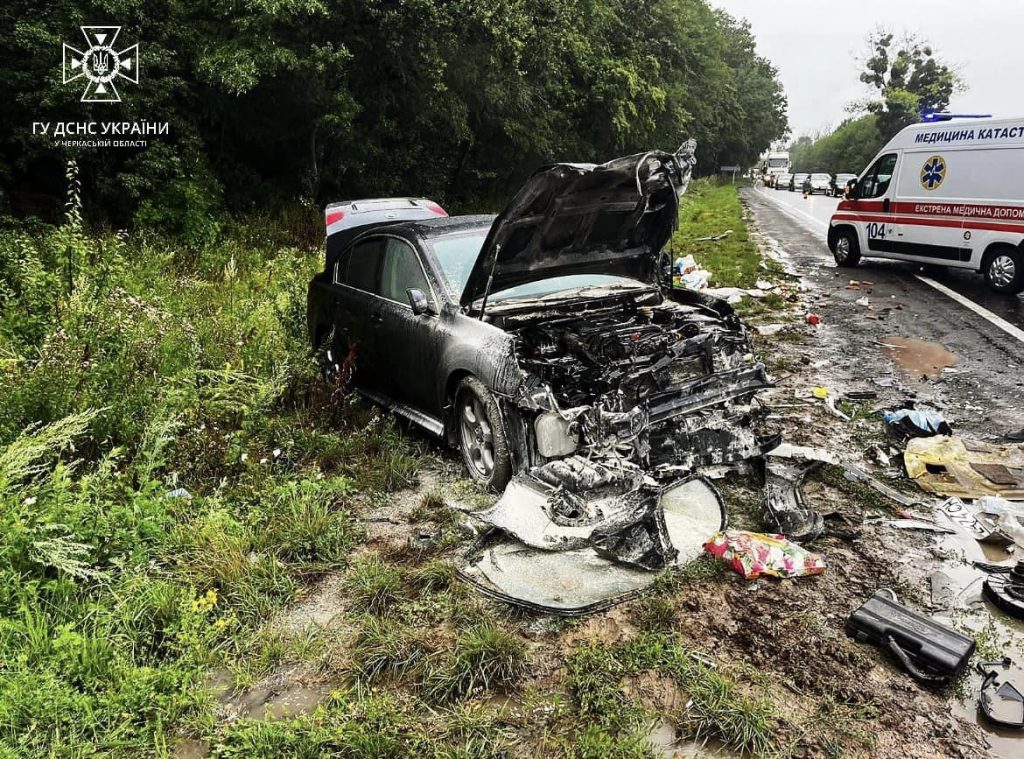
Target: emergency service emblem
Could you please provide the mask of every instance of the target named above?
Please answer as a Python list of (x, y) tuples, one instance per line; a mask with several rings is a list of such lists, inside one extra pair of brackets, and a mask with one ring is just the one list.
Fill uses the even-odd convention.
[(117, 51), (116, 40), (121, 30), (120, 26), (81, 26), (88, 47), (83, 51), (64, 43), (63, 48), (63, 80), (65, 84), (84, 76), (85, 86), (81, 102), (121, 102), (115, 80), (120, 79), (137, 84), (139, 79), (138, 43)]
[(941, 156), (937, 155), (929, 158), (925, 163), (921, 171), (920, 178), (921, 184), (924, 189), (930, 191), (936, 190), (943, 183), (946, 173), (947, 167), (945, 159)]

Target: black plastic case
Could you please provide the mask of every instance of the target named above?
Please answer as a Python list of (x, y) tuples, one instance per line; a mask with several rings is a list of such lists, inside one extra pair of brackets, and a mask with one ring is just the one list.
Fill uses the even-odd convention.
[(922, 682), (935, 683), (945, 682), (963, 671), (975, 649), (975, 641), (923, 615), (909, 609), (890, 598), (886, 591), (878, 591), (850, 616), (846, 623), (846, 633), (857, 641), (871, 643), (890, 651), (899, 664), (911, 675)]

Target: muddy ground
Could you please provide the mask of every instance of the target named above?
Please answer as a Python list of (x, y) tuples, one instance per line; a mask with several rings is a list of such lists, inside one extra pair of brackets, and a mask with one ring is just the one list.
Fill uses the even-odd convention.
[[(1023, 755), (1024, 739), (981, 728), (972, 716), (978, 678), (968, 676), (940, 691), (919, 686), (875, 648), (853, 642), (843, 633), (846, 617), (878, 588), (890, 588), (914, 608), (938, 613), (962, 629), (975, 629), (985, 658), (1006, 654), (1024, 661), (1019, 627), (990, 621), (998, 613), (982, 604), (965, 560), (978, 548), (970, 542), (884, 526), (899, 507), (873, 490), (845, 479), (837, 466), (815, 472), (804, 489), (809, 503), (824, 512), (839, 512), (834, 533), (805, 546), (824, 555), (828, 571), (812, 579), (746, 581), (706, 559), (678, 576), (662, 579), (649, 596), (575, 622), (520, 612), (476, 596), (464, 586), (444, 591), (465, 599), (473, 614), (496, 619), (525, 641), (528, 665), (519, 681), (469, 697), (499, 716), (513, 756), (562, 756), (564, 747), (555, 736), (578, 729), (581, 711), (563, 705), (577, 699), (567, 662), (584, 646), (619, 647), (653, 630), (670, 634), (736, 684), (739, 695), (768, 700), (774, 713), (773, 754), (796, 757), (1009, 757)], [(882, 267), (840, 272), (824, 256), (820, 240), (752, 193), (744, 198), (765, 253), (790, 274), (771, 273), (782, 307), (771, 310), (749, 304), (757, 349), (778, 381), (775, 389), (762, 395), (769, 421), (792, 443), (820, 447), (867, 468), (888, 483), (916, 497), (923, 496), (900, 472), (898, 455), (887, 468), (866, 455), (876, 444), (890, 452), (877, 410), (910, 398), (927, 401), (946, 412), (959, 432), (989, 438), (1024, 428), (1019, 376), (1020, 346), (987, 331), (954, 304), (937, 303), (897, 269)], [(307, 657), (294, 654), (246, 680), (226, 670), (211, 677), (221, 719), (271, 719), (311, 713), (334, 689), (346, 687), (355, 666), (351, 653), (355, 630), (344, 573), (320, 578), (292, 608), (268, 625), (268, 634), (291, 643), (310, 635), (328, 639)], [(461, 463), (450, 453), (431, 446), (433, 463), (421, 473), (419, 485), (384, 503), (366, 502), (360, 507), (367, 538), (359, 553), (413, 571), (439, 560), (457, 565), (475, 537), (473, 521), (463, 513), (493, 501), (461, 478)], [(638, 703), (651, 714), (650, 749), (662, 756), (732, 755), (715, 738), (727, 736), (704, 724), (696, 741), (687, 688), (654, 668), (631, 673), (617, 682), (623, 703)], [(716, 481), (727, 501), (732, 527), (763, 530), (759, 473), (754, 466)], [(950, 609), (933, 609), (929, 577), (943, 567), (964, 586)], [(428, 609), (423, 612), (429, 648), (454, 636), (452, 624)], [(814, 387), (827, 387), (844, 420), (811, 394)], [(409, 693), (410, 685), (398, 678), (387, 687)], [(848, 392), (874, 393), (874, 398), (849, 401)], [(806, 323), (808, 310), (821, 316), (819, 327)]]

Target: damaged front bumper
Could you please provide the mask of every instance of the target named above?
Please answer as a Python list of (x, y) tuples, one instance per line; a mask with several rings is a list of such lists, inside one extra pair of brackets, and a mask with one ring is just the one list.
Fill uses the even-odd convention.
[[(494, 595), (559, 613), (574, 613), (651, 583), (651, 572), (684, 564), (700, 554), (704, 541), (724, 526), (724, 508), (710, 484), (694, 475), (703, 467), (729, 464), (760, 456), (779, 444), (779, 435), (761, 434), (755, 394), (772, 385), (763, 365), (752, 355), (742, 323), (725, 303), (687, 290), (650, 305), (632, 297), (617, 298), (581, 313), (554, 309), (505, 317), (500, 326), (516, 336), (517, 358), (525, 377), (519, 396), (506, 400), (515, 436), (529, 453), (495, 507), (473, 516), (504, 533), (505, 541), (475, 556), (466, 570), (467, 578)], [(546, 570), (526, 584), (522, 579), (535, 571), (524, 566), (530, 557)], [(591, 571), (596, 585), (585, 591), (577, 584)]]

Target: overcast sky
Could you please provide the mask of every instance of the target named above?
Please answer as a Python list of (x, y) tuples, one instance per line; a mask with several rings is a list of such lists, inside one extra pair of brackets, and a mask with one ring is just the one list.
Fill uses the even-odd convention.
[(849, 102), (863, 97), (867, 92), (859, 80), (858, 58), (864, 59), (866, 35), (880, 25), (898, 33), (911, 30), (931, 42), (941, 61), (957, 67), (969, 86), (965, 93), (955, 96), (949, 110), (966, 113), (990, 113), (997, 116), (1024, 116), (1024, 91), (1018, 78), (1024, 70), (1024, 3), (1019, 0), (710, 0), (712, 4), (751, 22), (760, 54), (771, 60), (779, 70), (789, 103), (789, 120), (794, 137), (838, 124), (847, 115), (843, 109)]

